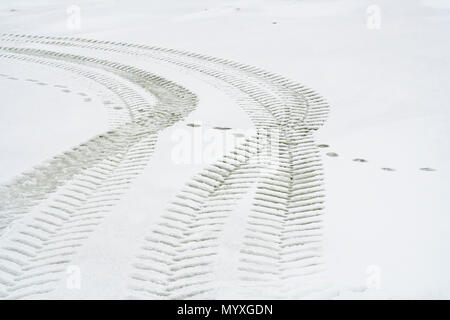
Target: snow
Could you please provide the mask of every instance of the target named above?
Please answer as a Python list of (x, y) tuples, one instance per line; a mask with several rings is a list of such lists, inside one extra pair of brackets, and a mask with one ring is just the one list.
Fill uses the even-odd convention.
[[(188, 51), (259, 67), (310, 87), (330, 103), (329, 117), (314, 135), (315, 143), (330, 145), (319, 149), (324, 171), (323, 257), (327, 276), (311, 278), (312, 286), (322, 287), (322, 282), (331, 283), (332, 289), (321, 290), (322, 296), (333, 298), (450, 298), (450, 222), (448, 194), (449, 182), (450, 93), (448, 86), (450, 72), (448, 34), (450, 23), (450, 7), (447, 0), (358, 1), (354, 0), (284, 1), (267, 0), (237, 1), (200, 0), (180, 1), (79, 1), (75, 3), (81, 10), (81, 29), (67, 29), (67, 9), (74, 2), (45, 0), (32, 1), (16, 0), (0, 2), (0, 29), (2, 33), (71, 37), (141, 44)], [(135, 285), (131, 278), (146, 238), (164, 219), (168, 207), (189, 181), (242, 142), (233, 135), (242, 131), (248, 139), (255, 130), (251, 117), (243, 110), (245, 96), (219, 81), (184, 68), (145, 57), (117, 52), (38, 44), (18, 44), (0, 39), (0, 47), (26, 47), (94, 57), (134, 66), (172, 81), (196, 95), (199, 103), (191, 110), (185, 109), (185, 117), (165, 126), (157, 135), (155, 146), (148, 149), (149, 157), (129, 186), (112, 205), (74, 251), (66, 266), (77, 266), (81, 273), (81, 290), (74, 290), (67, 286), (68, 272), (60, 273), (52, 290), (23, 297), (36, 298), (122, 299), (137, 296), (129, 287)], [(0, 57), (0, 86), (2, 94), (0, 113), (0, 183), (5, 183), (38, 165), (110, 129), (112, 119), (122, 119), (121, 111), (110, 108), (104, 101), (112, 98), (114, 106), (122, 99), (97, 82), (61, 68)], [(244, 225), (258, 192), (254, 183), (244, 196), (225, 208), (231, 210), (216, 241), (218, 245), (210, 284), (214, 290), (201, 298), (309, 298), (308, 282), (274, 291), (278, 283), (271, 280), (267, 289), (246, 287), (239, 275), (239, 251), (246, 250)], [(115, 74), (87, 66), (82, 70), (99, 73), (130, 87), (153, 107), (157, 102), (155, 94)], [(197, 152), (190, 161), (175, 161), (174, 156), (180, 137), (193, 141), (189, 148), (211, 149), (199, 157)], [(40, 206), (35, 207), (0, 238), (2, 248), (26, 225), (40, 214)], [(368, 9), (371, 5), (380, 10), (379, 30), (367, 27)], [(209, 145), (210, 140), (227, 141), (224, 148)], [(59, 190), (48, 195), (53, 199), (67, 191)], [(39, 280), (51, 279), (53, 275), (44, 273)], [(188, 123), (199, 123), (201, 127), (189, 128)], [(33, 290), (48, 288), (37, 283)], [(16, 289), (18, 297), (28, 289)], [(337, 157), (326, 156), (327, 152), (336, 152)], [(37, 79), (43, 86), (25, 79)], [(213, 127), (226, 127), (232, 130), (218, 130)], [(424, 171), (419, 168), (431, 168), (436, 171)], [(355, 157), (368, 162), (354, 162)], [(189, 292), (180, 290), (179, 297)]]

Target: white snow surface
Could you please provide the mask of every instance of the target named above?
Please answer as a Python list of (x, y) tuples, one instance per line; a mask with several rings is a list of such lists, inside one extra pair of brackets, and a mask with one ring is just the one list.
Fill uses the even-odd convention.
[[(321, 242), (324, 272), (306, 281), (297, 281), (278, 289), (276, 280), (266, 286), (244, 285), (240, 275), (240, 252), (245, 249), (247, 216), (256, 197), (253, 183), (243, 198), (239, 199), (223, 221), (222, 231), (217, 236), (211, 278), (206, 278), (208, 291), (190, 296), (188, 287), (172, 285), (168, 296), (155, 293), (165, 278), (148, 278), (136, 286), (136, 265), (144, 263), (146, 240), (163, 220), (168, 208), (190, 180), (220, 157), (190, 158), (182, 164), (174, 160), (177, 136), (182, 132), (194, 140), (196, 134), (223, 139), (227, 137), (224, 154), (243, 142), (233, 135), (242, 131), (247, 138), (255, 128), (249, 116), (239, 104), (236, 92), (212, 79), (181, 67), (146, 58), (112, 51), (37, 43), (27, 44), (0, 39), (0, 47), (32, 48), (93, 57), (136, 67), (167, 79), (195, 94), (199, 102), (185, 117), (161, 129), (147, 162), (130, 182), (127, 188), (89, 230), (85, 238), (70, 249), (70, 255), (57, 257), (64, 262), (58, 272), (52, 267), (39, 267), (39, 258), (52, 253), (39, 248), (32, 256), (6, 250), (50, 203), (40, 202), (11, 223), (0, 236), (0, 256), (31, 259), (31, 272), (24, 264), (19, 274), (0, 273), (0, 298), (57, 299), (190, 298), (251, 298), (450, 299), (450, 143), (450, 55), (450, 5), (444, 0), (283, 0), (246, 0), (242, 1), (214, 0), (139, 0), (127, 1), (5, 0), (0, 2), (0, 30), (2, 34), (49, 36), (103, 40), (169, 48), (222, 58), (261, 68), (308, 86), (325, 98), (330, 106), (327, 120), (314, 134), (315, 144), (327, 144), (328, 148), (319, 148), (324, 180), (323, 238)], [(0, 88), (2, 97), (0, 109), (0, 184), (6, 184), (16, 177), (90, 139), (110, 130), (112, 118), (108, 104), (119, 105), (122, 99), (97, 82), (65, 69), (5, 57), (0, 49)], [(81, 29), (72, 30), (67, 27), (68, 9), (72, 4), (81, 8)], [(367, 28), (367, 8), (374, 5), (380, 10), (380, 29)], [(158, 107), (156, 94), (134, 84), (132, 89), (150, 105)], [(130, 81), (105, 69), (95, 72), (130, 87)], [(80, 288), (71, 287), (73, 265), (80, 274)], [(68, 187), (64, 184), (45, 196), (55, 200)], [(31, 281), (22, 278), (34, 271), (43, 273)], [(0, 261), (0, 268), (13, 268), (14, 262)], [(94, 67), (87, 65), (79, 68), (93, 73)], [(171, 276), (185, 276), (182, 269)], [(191, 128), (188, 123), (199, 123), (201, 127)], [(157, 266), (148, 259), (146, 267)], [(217, 130), (213, 127), (225, 127), (231, 130)], [(308, 291), (309, 285), (321, 288)], [(356, 162), (355, 157), (368, 162)], [(327, 156), (334, 151), (338, 156)]]

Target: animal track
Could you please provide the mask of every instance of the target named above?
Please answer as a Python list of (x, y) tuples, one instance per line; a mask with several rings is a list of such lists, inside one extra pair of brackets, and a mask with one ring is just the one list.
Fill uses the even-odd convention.
[(325, 154), (328, 156), (331, 157), (338, 157), (338, 154), (334, 152), (329, 152)]
[(422, 171), (429, 171), (430, 172), (435, 171), (437, 170), (432, 168), (426, 167), (422, 168), (419, 169)]
[[(368, 161), (368, 160), (361, 158), (355, 158), (351, 161), (362, 163), (367, 163)], [(380, 169), (385, 171), (389, 171), (391, 172), (396, 171), (396, 169), (388, 167), (381, 167)], [(436, 171), (436, 169), (427, 167), (423, 167), (425, 168), (419, 168), (419, 170), (424, 171)], [(334, 152), (329, 152), (325, 154), (330, 157), (336, 157), (340, 156), (336, 153)], [(316, 146), (320, 148), (329, 148), (329, 145), (325, 144), (320, 144)]]
[[(25, 79), (25, 81), (35, 83), (38, 85), (45, 86), (49, 85), (48, 84), (35, 79)], [(63, 85), (55, 84), (57, 85), (53, 85), (53, 87), (63, 89), (60, 91), (67, 93), (71, 93), (71, 90), (67, 89), (67, 87)], [(0, 74), (0, 77), (3, 77), (10, 80), (21, 80), (18, 78), (9, 76), (4, 74)], [(92, 101), (90, 100), (92, 99), (88, 98), (83, 100), (86, 102)], [(79, 95), (84, 96), (88, 96), (84, 93), (79, 93)]]

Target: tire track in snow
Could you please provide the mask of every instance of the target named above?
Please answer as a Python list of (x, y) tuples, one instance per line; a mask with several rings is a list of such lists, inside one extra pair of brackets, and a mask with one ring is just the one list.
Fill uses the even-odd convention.
[[(195, 99), (193, 95), (189, 96), (180, 103), (172, 99), (170, 95), (165, 96), (161, 93), (158, 93), (163, 105), (150, 106), (145, 101), (145, 99), (135, 94), (121, 84), (119, 84), (103, 79), (97, 77), (96, 81), (103, 81), (117, 92), (120, 98), (128, 104), (129, 115), (129, 119), (120, 118), (117, 120), (122, 122), (121, 126), (127, 127), (131, 126), (139, 130), (156, 131), (170, 125), (184, 116), (185, 114), (174, 114), (172, 110), (176, 110), (177, 108), (191, 110), (193, 105), (195, 105)], [(5, 203), (2, 207), (12, 211), (14, 215), (18, 215), (23, 214), (23, 209), (29, 207), (17, 201), (27, 191), (38, 194), (25, 199), (32, 204), (43, 197), (41, 191), (53, 190), (58, 183), (61, 183), (58, 174), (63, 173), (68, 173), (62, 162), (70, 162), (71, 157), (64, 155), (60, 158), (57, 158), (48, 165), (44, 165), (43, 168), (38, 168), (39, 173), (32, 173), (26, 174), (20, 179), (10, 185), (3, 186), (5, 190), (2, 202)], [(18, 51), (23, 54), (42, 55), (47, 53), (56, 59), (78, 59), (86, 64), (91, 63), (97, 63), (103, 65), (107, 64), (107, 62), (90, 58), (79, 57), (71, 55), (64, 55), (40, 50), (26, 49), (14, 49), (6, 48), (7, 51)], [(134, 72), (135, 76), (147, 76), (149, 84), (153, 80), (156, 85), (174, 87), (170, 89), (179, 89), (176, 85), (158, 77), (137, 69), (116, 64), (118, 68), (126, 69), (127, 68)], [(102, 145), (99, 141), (94, 140), (87, 143), (87, 145), (97, 144)], [(82, 156), (88, 159), (97, 159), (99, 155), (94, 154), (93, 157)], [(109, 133), (100, 136), (99, 140), (104, 139)], [(178, 95), (184, 95), (186, 90), (183, 89)], [(32, 186), (26, 185), (31, 181), (35, 181)], [(107, 152), (103, 149), (99, 149), (100, 153)], [(96, 150), (95, 146), (91, 149), (87, 146), (88, 150)], [(15, 212), (17, 205), (19, 208), (19, 212)], [(46, 181), (35, 177), (43, 177)], [(168, 122), (164, 117), (171, 118)], [(134, 81), (144, 81), (139, 78)], [(78, 162), (81, 166), (87, 164)], [(51, 171), (53, 167), (59, 169)], [(35, 180), (29, 178), (31, 174)], [(109, 67), (114, 64), (109, 62)], [(161, 89), (153, 85), (157, 90)], [(3, 217), (9, 215), (4, 213)], [(120, 70), (121, 73), (125, 72)]]
[[(71, 46), (141, 56), (176, 65), (191, 71), (227, 92), (249, 115), (260, 135), (268, 136), (266, 130), (273, 129), (279, 134), (278, 162), (273, 166), (273, 158), (269, 156), (262, 166), (248, 165), (248, 161), (229, 164), (225, 158), (204, 171), (187, 184), (188, 191), (182, 191), (159, 226), (150, 234), (136, 265), (132, 295), (137, 297), (168, 298), (214, 297), (214, 279), (211, 275), (218, 235), (223, 231), (220, 227), (231, 210), (233, 201), (246, 195), (250, 185), (257, 185), (252, 210), (248, 213), (246, 229), (238, 268), (243, 287), (251, 287), (253, 294), (266, 287), (278, 289), (277, 294), (282, 297), (294, 297), (301, 287), (306, 294), (316, 291), (317, 281), (308, 275), (321, 272), (320, 249), (321, 214), (323, 209), (322, 176), (319, 154), (313, 140), (313, 131), (318, 129), (324, 122), (328, 109), (327, 103), (312, 90), (264, 70), (229, 61), (186, 52), (146, 46), (81, 39), (23, 36), (18, 38), (13, 36), (12, 41), (37, 42), (53, 46)], [(189, 229), (192, 225), (204, 228), (205, 232), (193, 235)], [(235, 175), (243, 177), (241, 182), (232, 181)], [(268, 147), (265, 141), (260, 148)], [(250, 159), (259, 153), (251, 153)], [(253, 176), (246, 174), (253, 171)]]
[[(196, 106), (196, 97), (185, 89), (169, 81), (137, 68), (105, 60), (34, 49), (2, 47), (1, 57), (37, 63), (75, 73), (102, 84), (120, 99), (122, 107), (112, 107), (116, 111), (127, 110), (118, 113), (114, 127), (109, 131), (44, 164), (7, 185), (2, 186), (0, 205), (1, 236), (0, 241), (0, 296), (4, 298), (23, 298), (31, 295), (49, 293), (60, 278), (71, 258), (107, 212), (120, 198), (131, 182), (145, 167), (156, 143), (157, 132), (181, 119)], [(139, 86), (152, 93), (158, 100), (155, 106), (148, 104), (132, 87)], [(127, 80), (132, 86), (108, 77), (104, 73), (113, 74)]]

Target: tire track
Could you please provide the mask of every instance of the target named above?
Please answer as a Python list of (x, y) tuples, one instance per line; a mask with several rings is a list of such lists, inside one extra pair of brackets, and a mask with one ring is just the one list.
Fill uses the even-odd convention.
[[(133, 180), (145, 167), (156, 143), (157, 132), (181, 119), (196, 106), (196, 96), (172, 82), (138, 68), (104, 60), (50, 51), (9, 47), (2, 47), (0, 57), (42, 64), (49, 67), (58, 68), (77, 74), (102, 84), (115, 96), (122, 106), (113, 106), (113, 113), (117, 114), (112, 130), (100, 135), (64, 154), (56, 157), (43, 165), (2, 187), (0, 201), (0, 296), (4, 298), (21, 298), (50, 292), (78, 248), (110, 209), (117, 202)], [(132, 86), (139, 86), (157, 98), (156, 105), (147, 104), (145, 97), (140, 95)]]
[[(254, 298), (262, 288), (274, 288), (278, 297), (293, 297), (301, 287), (306, 295), (325, 289), (314, 275), (322, 272), (320, 249), (323, 203), (322, 175), (319, 152), (314, 143), (313, 134), (324, 122), (329, 109), (326, 101), (313, 91), (301, 85), (261, 69), (222, 59), (169, 49), (121, 43), (71, 38), (66, 38), (4, 35), (8, 40), (34, 44), (82, 48), (95, 51), (99, 50), (120, 55), (132, 55), (160, 61), (186, 69), (229, 94), (248, 114), (257, 129), (259, 139), (252, 137), (245, 143), (252, 151), (243, 153), (242, 146), (235, 148), (234, 153), (215, 163), (192, 179), (172, 203), (168, 213), (147, 239), (136, 262), (131, 293), (133, 297), (156, 298), (192, 298), (217, 296), (217, 290), (214, 286), (214, 265), (220, 260), (217, 256), (218, 240), (223, 232), (226, 219), (234, 219), (229, 215), (237, 201), (250, 193), (251, 188), (257, 189), (252, 196), (252, 208), (247, 214), (246, 230), (240, 251), (239, 264), (235, 266), (240, 278), (239, 286), (247, 289)], [(193, 233), (190, 228), (201, 231)], [(254, 150), (264, 150), (263, 154)]]
[[(45, 198), (45, 194), (54, 190), (62, 181), (60, 176), (71, 178), (69, 176), (93, 160), (100, 159), (99, 154), (106, 154), (110, 145), (102, 142), (107, 139), (110, 131), (72, 150), (76, 152), (82, 147), (90, 153), (62, 155), (37, 168), (37, 172), (28, 173), (10, 184), (1, 187), (6, 191), (2, 192), (0, 211), (5, 212), (2, 218), (14, 215), (21, 215), (38, 200)], [(126, 103), (128, 111), (127, 118), (123, 119), (123, 114), (116, 119), (125, 130), (131, 126), (136, 130), (157, 131), (177, 121), (182, 115), (173, 114), (172, 110), (178, 107), (182, 110), (190, 110), (195, 103), (195, 97), (191, 95), (184, 101), (176, 103), (170, 95), (163, 92), (158, 92), (161, 103), (153, 107), (147, 104), (144, 98), (131, 91), (123, 85), (101, 76), (76, 69), (61, 64), (57, 65), (53, 63), (53, 67), (63, 68), (83, 75), (107, 86), (117, 94), (121, 100)], [(46, 52), (39, 50), (29, 50), (2, 48), (10, 52), (18, 51), (24, 54), (39, 55), (47, 54), (58, 59), (68, 59), (85, 61), (89, 59), (91, 64), (98, 63), (103, 65), (107, 62), (88, 58), (62, 55), (52, 52)], [(123, 65), (117, 64), (117, 67), (137, 73), (142, 77), (146, 76), (149, 80), (154, 82), (155, 92), (162, 89), (155, 85), (166, 86), (170, 89), (179, 89), (174, 84), (145, 72), (131, 67), (127, 69)], [(28, 192), (32, 194), (24, 199), (25, 203), (16, 201)], [(164, 114), (157, 110), (166, 110), (160, 104), (166, 104), (170, 106)], [(17, 55), (2, 55), (8, 58), (17, 58)], [(73, 159), (82, 158), (87, 162), (81, 162)], [(170, 121), (161, 120), (164, 116), (169, 117)], [(142, 78), (132, 78), (136, 81), (143, 81)], [(181, 94), (187, 90), (182, 89)], [(157, 117), (152, 116), (157, 112)], [(47, 60), (46, 65), (51, 64)]]

